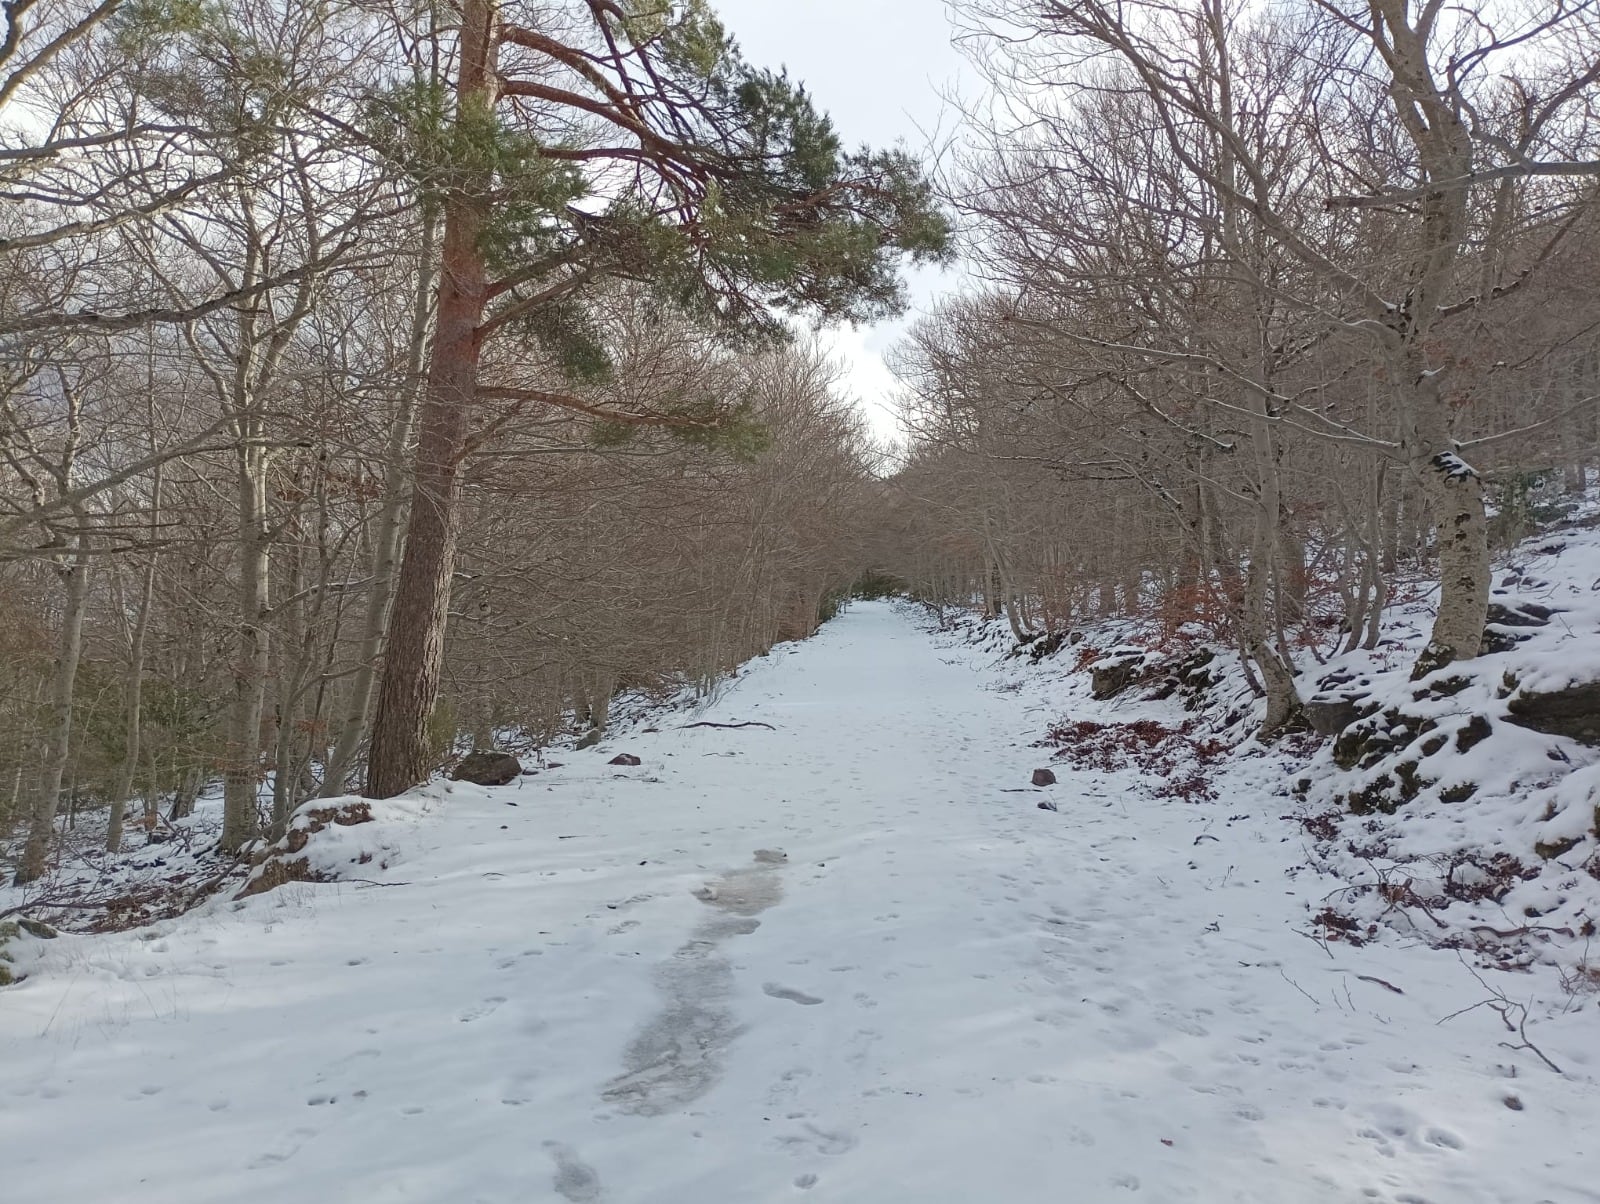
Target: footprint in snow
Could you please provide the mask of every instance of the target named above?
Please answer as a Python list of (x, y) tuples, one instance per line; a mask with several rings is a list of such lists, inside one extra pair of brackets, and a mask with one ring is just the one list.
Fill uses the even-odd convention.
[(458, 1017), (459, 1023), (469, 1023), (483, 1018), (491, 1014), (507, 1001), (506, 997), (494, 996), (485, 1000), (480, 1004), (464, 1011)]
[(247, 1169), (261, 1169), (286, 1162), (291, 1158), (310, 1140), (317, 1135), (317, 1130), (310, 1128), (296, 1128), (277, 1141), (272, 1149), (262, 1154), (247, 1165)]
[(768, 996), (793, 1002), (801, 1005), (810, 1006), (824, 1003), (823, 999), (800, 991), (788, 988), (770, 982), (763, 984), (762, 990)]
[(559, 1142), (545, 1141), (543, 1146), (557, 1165), (553, 1185), (558, 1194), (575, 1204), (586, 1204), (602, 1199), (602, 1190), (598, 1174), (579, 1158), (571, 1147)]
[(806, 1121), (802, 1126), (802, 1132), (782, 1135), (777, 1139), (778, 1143), (796, 1153), (812, 1151), (828, 1156), (840, 1156), (854, 1149), (860, 1143), (855, 1136), (841, 1130), (826, 1130)]

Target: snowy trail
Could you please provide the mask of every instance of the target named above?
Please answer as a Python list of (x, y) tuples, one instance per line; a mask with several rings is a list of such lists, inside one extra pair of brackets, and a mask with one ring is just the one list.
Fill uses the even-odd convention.
[[(1496, 1043), (1505, 1035), (1487, 1010), (1435, 1023), (1483, 994), (1453, 957), (1416, 951), (1325, 951), (1293, 930), (1324, 885), (1286, 878), (1299, 853), (1268, 792), (1200, 807), (1142, 800), (1114, 775), (1062, 775), (1051, 814), (1024, 785), (1044, 754), (1027, 746), (1052, 716), (1029, 692), (1008, 693), (970, 652), (941, 647), (888, 605), (867, 605), (752, 667), (704, 718), (775, 726), (640, 734), (500, 790), (442, 789), (398, 862), (367, 883), (289, 888), (134, 934), (67, 942), (48, 971), (0, 997), (0, 1181), (18, 1202), (370, 1202), (978, 1202), (1212, 1201), (1569, 1204), (1600, 1199), (1587, 1146), (1600, 1105), (1584, 1050), (1562, 1078)], [(621, 749), (644, 759), (630, 770), (602, 764)]]

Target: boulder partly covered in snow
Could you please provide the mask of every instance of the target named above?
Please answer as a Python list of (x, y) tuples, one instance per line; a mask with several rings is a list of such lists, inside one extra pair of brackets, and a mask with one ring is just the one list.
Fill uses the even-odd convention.
[(24, 917), (0, 922), (0, 986), (7, 986), (26, 978), (29, 964), (38, 956), (37, 941), (54, 939), (58, 934), (50, 925)]
[(1094, 699), (1103, 700), (1116, 696), (1139, 679), (1150, 658), (1150, 654), (1145, 650), (1137, 647), (1126, 646), (1120, 647), (1088, 666), (1092, 680), (1091, 691)]
[(475, 750), (462, 759), (451, 773), (452, 780), (463, 781), (482, 786), (500, 786), (515, 780), (522, 772), (523, 767), (517, 758), (505, 752), (486, 750)]
[(383, 829), (391, 826), (374, 821), (413, 819), (427, 806), (421, 798), (403, 796), (396, 799), (380, 801), (357, 798), (313, 800), (299, 808), (291, 817), (284, 837), (260, 854), (249, 877), (236, 897), (241, 899), (270, 891), (289, 882), (326, 882), (339, 880), (352, 867), (376, 863), (375, 869), (386, 869), (391, 850), (384, 842)]
[(1372, 697), (1374, 685), (1370, 675), (1350, 669), (1340, 669), (1326, 675), (1317, 681), (1317, 690), (1303, 704), (1304, 713), (1314, 732), (1323, 736), (1337, 736), (1352, 725), (1375, 714), (1382, 705)]
[(1564, 736), (1590, 746), (1600, 746), (1600, 680), (1570, 684), (1562, 688), (1546, 690), (1520, 689), (1507, 703), (1508, 722), (1549, 735)]
[(1507, 652), (1530, 639), (1536, 629), (1548, 626), (1551, 619), (1559, 611), (1535, 602), (1523, 599), (1508, 598), (1504, 601), (1491, 601), (1487, 609), (1485, 630), (1480, 646), (1480, 656)]

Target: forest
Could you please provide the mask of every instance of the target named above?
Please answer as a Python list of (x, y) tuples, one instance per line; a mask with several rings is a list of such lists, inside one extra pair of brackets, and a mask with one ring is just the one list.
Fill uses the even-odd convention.
[(786, 319), (867, 321), (901, 305), (898, 264), (946, 257), (950, 227), (919, 164), (903, 150), (848, 150), (796, 81), (748, 64), (709, 9), (595, 1), (517, 13), (486, 3), (404, 7), (148, 0), (83, 4), (10, 5), (0, 98), (4, 136), (0, 580), (7, 623), (0, 663), (0, 833), (27, 829), (14, 874), (31, 881), (47, 866), (57, 819), (108, 808), (107, 849), (185, 817), (209, 782), (224, 783), (223, 852), (280, 835), (296, 805), (357, 786), (384, 798), (420, 783), (466, 742), (510, 728), (542, 744), (574, 722), (601, 729), (615, 694), (686, 680), (705, 684), (777, 640), (809, 635), (830, 598), (859, 574), (878, 457), (828, 363)]
[[(400, 795), (473, 748), (599, 740), (620, 700), (689, 688), (705, 695), (749, 657), (811, 633), (855, 591), (1003, 616), (1018, 644), (1052, 648), (1086, 622), (1135, 617), (1167, 644), (1204, 642), (1237, 655), (1262, 741), (1304, 728), (1317, 661), (1386, 645), (1388, 607), (1437, 594), (1417, 677), (1483, 652), (1495, 557), (1584, 496), (1598, 464), (1600, 379), (1600, 10), (1584, 0), (1533, 3), (958, 0), (944, 16), (983, 87), (960, 101), (957, 132), (941, 146), (851, 149), (796, 78), (746, 61), (734, 36), (700, 0), (386, 6), (287, 0), (37, 0), (8, 5), (0, 59), (0, 605), (0, 830), (18, 884), (43, 876), (82, 814), (103, 814), (106, 851), (165, 837), (210, 789), (223, 793), (217, 852), (241, 859), (316, 797)], [(876, 438), (815, 329), (903, 313), (906, 265), (946, 265), (949, 281), (893, 352), (902, 438)]]
[(528, 1204), (896, 1204), (1429, 1204), (1593, 1204), (1600, 912), (1600, 0), (2, 0), (0, 20), (0, 1195), (27, 1204)]

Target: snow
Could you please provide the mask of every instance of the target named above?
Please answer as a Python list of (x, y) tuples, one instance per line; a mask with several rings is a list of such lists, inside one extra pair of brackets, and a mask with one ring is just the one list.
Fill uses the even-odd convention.
[[(1092, 703), (1064, 663), (1023, 666), (925, 630), (910, 609), (869, 603), (749, 666), (700, 718), (767, 727), (685, 729), (679, 714), (496, 790), (437, 784), (382, 812), (375, 826), (337, 829), (320, 865), (352, 878), (291, 886), (237, 903), (222, 898), (143, 930), (30, 944), (30, 977), (0, 993), (0, 1178), (6, 1197), (31, 1204), (340, 1201), (364, 1204), (779, 1201), (1053, 1204), (1127, 1201), (1572, 1204), (1600, 1200), (1590, 1145), (1599, 1110), (1593, 998), (1562, 994), (1553, 966), (1513, 975), (1474, 970), (1453, 953), (1391, 938), (1358, 949), (1312, 939), (1309, 918), (1336, 884), (1307, 867), (1307, 839), (1285, 813), (1283, 763), (1265, 755), (1233, 764), (1214, 803), (1154, 799), (1149, 774), (1049, 761), (1061, 780), (1040, 791), (1026, 785), (1050, 753), (1033, 745), (1057, 721), (1172, 716), (1175, 703)], [(1498, 1003), (1563, 1074), (1548, 1068), (1485, 1002)], [(642, 757), (636, 769), (606, 764), (621, 751)]]

